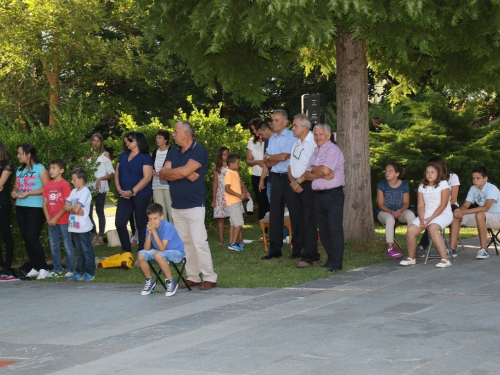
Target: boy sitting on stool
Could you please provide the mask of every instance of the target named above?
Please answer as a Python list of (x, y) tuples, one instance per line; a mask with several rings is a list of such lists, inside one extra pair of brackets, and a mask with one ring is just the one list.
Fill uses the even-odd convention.
[(165, 281), (167, 290), (165, 295), (169, 297), (175, 294), (178, 286), (177, 282), (173, 279), (171, 271), (169, 266), (169, 262), (180, 263), (185, 255), (183, 243), (177, 231), (172, 224), (164, 219), (163, 207), (160, 204), (154, 203), (148, 206), (147, 211), (148, 221), (144, 249), (138, 252), (138, 260), (140, 268), (146, 278), (146, 283), (141, 295), (147, 295), (153, 292), (157, 283), (152, 279), (150, 267), (148, 261), (156, 261), (163, 273), (166, 277)]
[[(460, 227), (462, 225), (469, 227), (477, 227), (480, 241), (480, 249), (475, 259), (485, 259), (489, 257), (488, 251), (486, 250), (487, 244), (487, 228), (500, 228), (500, 191), (496, 186), (488, 182), (488, 174), (485, 167), (477, 167), (472, 170), (472, 180), (473, 184), (468, 193), (464, 204), (454, 211), (454, 219), (451, 225), (450, 246), (452, 250), (456, 250)], [(473, 203), (477, 204), (477, 208), (469, 208)]]

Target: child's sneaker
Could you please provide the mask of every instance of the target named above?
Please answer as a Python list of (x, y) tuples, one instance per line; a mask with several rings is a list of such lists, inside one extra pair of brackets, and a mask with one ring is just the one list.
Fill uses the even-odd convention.
[(70, 281), (77, 281), (83, 278), (84, 276), (78, 273), (77, 273), (75, 274), (74, 274), (70, 277), (67, 279)]
[(0, 278), (0, 282), (6, 282), (15, 281), (19, 281), (21, 280), (11, 275), (1, 275)]
[(88, 281), (86, 282), (94, 280), (94, 275), (89, 275), (91, 274), (86, 273), (84, 277), (80, 280), (84, 281)]
[(172, 296), (175, 294), (178, 287), (178, 283), (174, 280), (165, 279), (166, 285), (166, 292), (165, 296), (168, 297)]
[(233, 244), (229, 243), (228, 249), (238, 251), (243, 251), (244, 249), (245, 248), (240, 245), (241, 244), (235, 243)]
[(141, 295), (148, 295), (152, 293), (154, 293), (154, 289), (156, 285), (156, 283), (152, 278), (148, 280), (147, 279), (143, 291), (142, 289)]
[(486, 249), (482, 248), (481, 248), (478, 253), (476, 257), (476, 259), (485, 259), (489, 257), (489, 255)]
[(417, 246), (415, 255), (417, 256), (415, 257), (424, 258), (426, 256), (425, 251), (421, 246)]
[(62, 276), (63, 275), (59, 272), (52, 271), (48, 276), (48, 278), (56, 279)]
[(399, 252), (394, 248), (392, 247), (387, 250), (386, 256), (390, 258), (400, 258), (404, 255), (403, 254)]
[(74, 274), (72, 271), (69, 271), (65, 273), (64, 277), (68, 279), (72, 277)]
[(30, 269), (32, 270), (28, 272), (26, 276), (32, 278), (37, 277), (39, 274), (39, 272), (33, 268), (34, 269)]
[(49, 271), (44, 269), (40, 269), (39, 274), (37, 277), (37, 280), (39, 280), (47, 278), (50, 274), (50, 272)]

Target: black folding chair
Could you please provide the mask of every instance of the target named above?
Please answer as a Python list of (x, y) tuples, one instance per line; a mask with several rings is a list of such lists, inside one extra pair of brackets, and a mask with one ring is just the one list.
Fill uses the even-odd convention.
[[(186, 263), (186, 259), (187, 258), (183, 257), (182, 261), (177, 264), (172, 262), (168, 263), (172, 265), (177, 273), (178, 276), (176, 280), (179, 285), (181, 279), (187, 287), (188, 290), (191, 291), (191, 289), (183, 275), (185, 269)], [(161, 284), (165, 289), (166, 291), (166, 286), (164, 281), (163, 280), (162, 275), (163, 273), (159, 267), (158, 266), (158, 270), (153, 266), (152, 262), (157, 263), (153, 261), (148, 261), (149, 264), (151, 269), (157, 278), (155, 279), (156, 283), (160, 282)], [(179, 270), (179, 265), (181, 265)]]
[(496, 251), (497, 257), (499, 254), (498, 247), (496, 246), (500, 245), (500, 241), (498, 237), (500, 230), (497, 230), (496, 234), (495, 234), (493, 229), (489, 228), (487, 229), (490, 236), (490, 240), (487, 246), (487, 248), (493, 243), (494, 246)]

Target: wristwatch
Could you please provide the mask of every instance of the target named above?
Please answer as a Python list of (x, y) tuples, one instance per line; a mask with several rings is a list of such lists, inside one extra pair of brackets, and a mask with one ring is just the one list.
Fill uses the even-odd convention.
[(131, 191), (133, 198), (134, 196), (135, 198), (136, 194), (133, 189), (129, 190)]
[(298, 182), (296, 183), (300, 185), (301, 184), (298, 177), (297, 179), (296, 177), (295, 181)]
[(270, 159), (270, 155), (266, 155), (267, 157), (267, 159), (265, 160), (269, 161)]

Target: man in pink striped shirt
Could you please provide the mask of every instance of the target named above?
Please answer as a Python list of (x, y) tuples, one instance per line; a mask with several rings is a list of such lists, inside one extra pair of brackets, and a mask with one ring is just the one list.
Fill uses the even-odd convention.
[(314, 140), (317, 145), (309, 161), (303, 178), (312, 181), (312, 188), (315, 192), (316, 196), (316, 203), (315, 208), (316, 218), (322, 243), (328, 255), (328, 258), (324, 266), (328, 269), (328, 272), (334, 272), (342, 269), (342, 265), (344, 249), (343, 217), (344, 195), (343, 188), (345, 184), (344, 171), (344, 157), (341, 149), (330, 141), (331, 131), (329, 126), (325, 124), (319, 124), (314, 127), (313, 133), (314, 135)]

